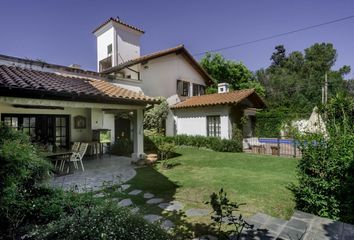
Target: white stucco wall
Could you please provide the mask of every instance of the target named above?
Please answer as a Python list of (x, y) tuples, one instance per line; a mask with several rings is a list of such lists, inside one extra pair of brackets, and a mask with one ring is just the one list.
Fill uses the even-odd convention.
[(191, 108), (182, 109), (178, 109), (173, 110), (175, 118), (176, 130), (176, 134), (199, 135), (203, 136), (207, 136), (207, 116), (220, 116), (221, 134), (221, 138), (229, 139), (231, 135), (230, 123), (229, 116), (229, 108), (226, 106), (213, 106), (215, 107)]
[[(151, 60), (146, 64), (141, 67), (142, 89), (145, 95), (158, 97), (159, 96), (165, 97), (170, 105), (176, 104), (182, 100), (177, 94), (177, 80), (184, 80), (190, 82), (190, 94), (192, 94), (192, 83), (196, 84), (205, 85), (205, 82), (202, 76), (186, 61), (182, 55), (171, 54), (155, 59)], [(176, 134), (174, 117), (171, 111), (166, 120), (166, 135), (174, 135)]]
[(140, 41), (141, 33), (138, 32), (129, 28), (119, 25), (117, 27), (116, 25), (117, 43), (117, 52), (119, 53), (118, 58), (118, 64), (120, 64), (127, 61), (135, 58), (140, 57)]
[(202, 76), (185, 60), (183, 56), (179, 54), (177, 55), (173, 53), (159, 58), (148, 61), (148, 63), (141, 67), (141, 77), (143, 86), (142, 87), (144, 93), (149, 96), (162, 96), (168, 99), (170, 104), (174, 104), (180, 101), (180, 99), (177, 94), (177, 80), (183, 80), (187, 81), (191, 83), (191, 88), (193, 83), (198, 84), (205, 85), (205, 82)]
[[(113, 27), (109, 27), (111, 28), (107, 28), (107, 30), (103, 32), (99, 35), (97, 37), (97, 71), (99, 71), (99, 62), (103, 59), (107, 58), (108, 57), (107, 50), (108, 45), (112, 44), (112, 49), (114, 46), (113, 47), (114, 35), (114, 31)], [(111, 50), (114, 51), (114, 49)]]

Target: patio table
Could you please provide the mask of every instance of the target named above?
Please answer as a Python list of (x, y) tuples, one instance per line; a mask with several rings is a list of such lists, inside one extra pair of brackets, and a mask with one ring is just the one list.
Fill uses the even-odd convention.
[[(55, 161), (55, 169), (57, 166), (57, 162), (60, 161), (61, 161), (59, 169), (60, 171), (64, 170), (65, 164), (65, 162), (69, 161), (70, 157), (73, 153), (73, 151), (65, 150), (57, 150), (59, 151), (51, 152), (46, 152), (45, 151), (44, 156), (52, 161)], [(67, 172), (71, 171), (70, 170), (70, 165), (69, 163)]]

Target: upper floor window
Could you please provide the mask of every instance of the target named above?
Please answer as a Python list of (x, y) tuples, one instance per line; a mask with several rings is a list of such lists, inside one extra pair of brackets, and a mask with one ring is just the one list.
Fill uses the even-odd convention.
[(179, 80), (177, 82), (177, 91), (178, 95), (183, 96), (189, 96), (189, 89), (190, 83), (185, 81)]
[(107, 54), (108, 56), (112, 55), (112, 44), (109, 44), (107, 47)]
[(197, 84), (193, 84), (193, 96), (197, 96), (204, 95), (205, 93), (205, 86)]

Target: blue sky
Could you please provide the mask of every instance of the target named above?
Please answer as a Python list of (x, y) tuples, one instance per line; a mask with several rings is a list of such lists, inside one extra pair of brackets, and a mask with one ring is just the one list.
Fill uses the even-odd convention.
[[(147, 31), (142, 38), (142, 54), (148, 53), (177, 45), (183, 43), (192, 54), (256, 39), (279, 33), (290, 31), (299, 28), (324, 22), (354, 14), (354, 1), (350, 0), (269, 0), (265, 1), (259, 0), (238, 1), (180, 0), (176, 1), (158, 0), (141, 1), (133, 0), (128, 1), (68, 0), (55, 1), (51, 0), (44, 1), (34, 0), (2, 0), (0, 11), (0, 54), (44, 60), (51, 63), (66, 65), (74, 63), (80, 64), (84, 69), (96, 70), (96, 43), (92, 30), (111, 16), (118, 16), (126, 22), (141, 28)], [(336, 68), (345, 64), (354, 67), (354, 18), (340, 23), (336, 23), (315, 29), (220, 52), (227, 58), (242, 62), (253, 71), (263, 67), (267, 67), (270, 63), (270, 57), (275, 45), (283, 44), (288, 52), (295, 50), (302, 50), (317, 42), (332, 42), (338, 51), (338, 57)], [(352, 72), (349, 77), (354, 77)]]

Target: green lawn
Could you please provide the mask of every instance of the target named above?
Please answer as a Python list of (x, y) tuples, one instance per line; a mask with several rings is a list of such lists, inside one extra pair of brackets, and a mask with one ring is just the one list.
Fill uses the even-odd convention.
[[(181, 155), (169, 160), (176, 165), (171, 169), (162, 169), (161, 164), (154, 167), (145, 167), (137, 169), (137, 176), (129, 182), (136, 189), (140, 189), (154, 194), (167, 200), (177, 200), (185, 204), (185, 210), (191, 207), (208, 208), (203, 202), (209, 199), (209, 195), (214, 191), (218, 191), (221, 187), (228, 193), (231, 199), (241, 203), (247, 203), (239, 209), (246, 216), (250, 216), (258, 212), (262, 212), (285, 219), (289, 218), (292, 214), (294, 203), (291, 192), (286, 188), (289, 184), (296, 181), (295, 177), (296, 159), (241, 153), (223, 153), (194, 148), (184, 147), (179, 147), (176, 152)], [(205, 221), (205, 219), (194, 219), (200, 221)]]

